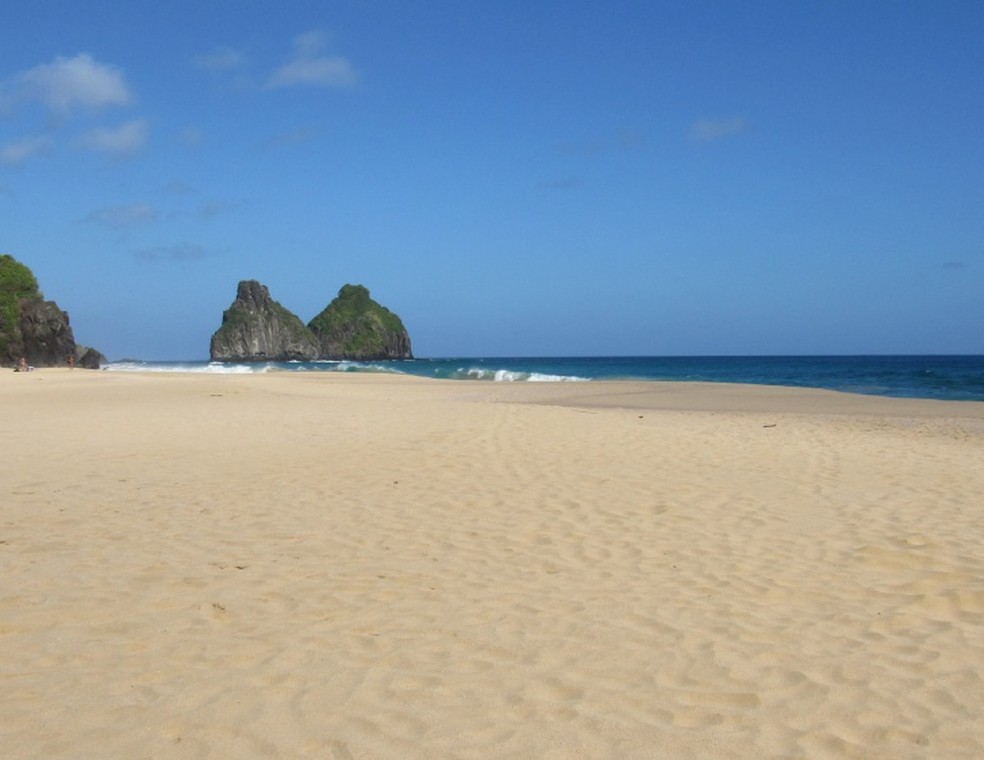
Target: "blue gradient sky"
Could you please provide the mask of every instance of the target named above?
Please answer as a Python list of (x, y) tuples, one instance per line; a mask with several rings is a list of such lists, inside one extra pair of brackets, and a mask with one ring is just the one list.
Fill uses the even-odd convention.
[(308, 321), (348, 282), (362, 283), (405, 320), (419, 356), (656, 354), (982, 353), (984, 337), (984, 3), (968, 2), (346, 2), (57, 2), (4, 0), (0, 19), (0, 248), (33, 268), (46, 295), (70, 312), (77, 339), (115, 358), (202, 359), (240, 279), (260, 279), (282, 304)]

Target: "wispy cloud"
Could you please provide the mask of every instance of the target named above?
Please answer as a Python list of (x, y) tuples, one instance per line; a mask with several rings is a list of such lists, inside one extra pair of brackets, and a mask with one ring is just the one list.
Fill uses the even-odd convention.
[(35, 155), (46, 153), (50, 145), (50, 139), (45, 136), (34, 136), (0, 146), (0, 164), (11, 167), (20, 166)]
[(105, 207), (92, 211), (79, 221), (96, 224), (114, 229), (121, 229), (143, 225), (154, 221), (159, 217), (159, 212), (153, 205), (137, 203), (133, 204)]
[(271, 137), (262, 143), (262, 147), (270, 149), (278, 149), (307, 143), (313, 140), (321, 133), (319, 129), (308, 127), (303, 127), (291, 131), (278, 134)]
[(206, 257), (207, 253), (203, 247), (196, 244), (183, 243), (170, 246), (161, 246), (134, 251), (134, 257), (140, 260), (152, 262), (183, 262), (200, 260)]
[[(20, 72), (0, 82), (0, 113), (12, 117), (21, 105), (34, 104), (48, 111), (50, 134), (38, 135), (0, 145), (0, 166), (19, 166), (36, 156), (45, 153), (61, 138), (60, 128), (69, 123), (76, 112), (91, 113), (110, 106), (126, 106), (132, 102), (133, 96), (122, 71), (117, 67), (96, 61), (89, 53), (80, 53), (73, 57), (58, 56), (51, 61)], [(122, 157), (131, 155), (142, 148), (147, 138), (148, 128), (146, 120), (136, 119), (114, 128), (96, 127), (78, 138), (76, 145), (89, 149)]]
[(350, 61), (344, 57), (325, 54), (327, 36), (321, 31), (311, 31), (294, 38), (292, 56), (288, 62), (274, 71), (267, 80), (267, 87), (274, 88), (302, 85), (336, 87), (345, 87), (353, 85), (358, 81), (358, 76)]
[(583, 157), (600, 155), (616, 151), (631, 151), (639, 149), (645, 146), (645, 134), (639, 130), (627, 129), (619, 132), (613, 137), (604, 137), (565, 142), (558, 145), (560, 152), (567, 155)]
[(198, 56), (194, 59), (195, 66), (215, 73), (225, 73), (242, 68), (246, 64), (246, 59), (243, 53), (229, 46), (219, 46), (206, 54)]
[(96, 128), (85, 134), (82, 138), (82, 144), (88, 149), (113, 155), (119, 157), (130, 156), (140, 151), (146, 143), (149, 130), (147, 119), (136, 119), (125, 123), (115, 128)]
[(729, 119), (702, 119), (695, 122), (692, 126), (690, 132), (692, 139), (702, 142), (711, 142), (743, 133), (749, 129), (749, 123), (742, 117), (734, 117)]
[(581, 140), (562, 143), (559, 148), (563, 154), (573, 156), (591, 156), (598, 155), (604, 152), (611, 146), (610, 142), (602, 140)]
[(200, 216), (207, 218), (213, 218), (234, 211), (238, 208), (238, 204), (221, 200), (209, 200), (200, 208)]
[(58, 114), (64, 114), (78, 107), (96, 108), (105, 106), (124, 105), (131, 101), (132, 95), (122, 72), (115, 67), (97, 62), (88, 53), (81, 53), (72, 58), (58, 57), (49, 63), (43, 64), (17, 74), (2, 85), (7, 103), (27, 100), (39, 102)]
[(542, 189), (555, 190), (570, 190), (582, 185), (582, 180), (580, 177), (572, 175), (542, 182), (537, 185)]
[(189, 148), (199, 148), (205, 143), (206, 137), (204, 130), (196, 126), (188, 126), (180, 131), (178, 138), (183, 145)]
[(616, 142), (619, 148), (626, 150), (633, 150), (639, 148), (644, 147), (646, 140), (645, 135), (641, 130), (633, 129), (624, 129), (617, 135)]
[(187, 195), (195, 193), (195, 187), (184, 180), (176, 179), (166, 183), (163, 189), (175, 195)]
[(956, 270), (962, 270), (967, 268), (968, 266), (967, 262), (960, 260), (949, 260), (942, 263), (943, 269)]

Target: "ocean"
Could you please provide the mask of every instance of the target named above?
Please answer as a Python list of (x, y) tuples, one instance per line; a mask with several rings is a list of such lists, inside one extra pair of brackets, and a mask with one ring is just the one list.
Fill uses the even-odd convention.
[(341, 361), (237, 363), (197, 361), (118, 361), (105, 366), (110, 371), (243, 373), (290, 372), (378, 372), (467, 381), (510, 382), (588, 382), (598, 380), (639, 380), (721, 382), (818, 388), (882, 396), (969, 401), (984, 401), (984, 355), (882, 355), (878, 356), (757, 356), (693, 357), (530, 357), (442, 358), (365, 362)]

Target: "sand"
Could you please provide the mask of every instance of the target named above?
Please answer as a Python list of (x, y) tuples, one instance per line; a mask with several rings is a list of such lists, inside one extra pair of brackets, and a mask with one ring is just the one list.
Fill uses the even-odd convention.
[(0, 754), (5, 758), (947, 758), (984, 758), (984, 404), (883, 399), (817, 391), (718, 385), (639, 383), (499, 384), (367, 375), (152, 375), (56, 370), (20, 374), (0, 371)]

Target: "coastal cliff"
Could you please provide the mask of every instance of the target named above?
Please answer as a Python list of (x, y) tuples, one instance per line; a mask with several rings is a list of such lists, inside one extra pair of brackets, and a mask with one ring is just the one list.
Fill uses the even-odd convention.
[(22, 361), (30, 366), (45, 367), (76, 365), (87, 368), (97, 368), (107, 360), (100, 352), (76, 343), (68, 314), (53, 301), (45, 301), (35, 277), (29, 268), (9, 255), (0, 255), (0, 366), (18, 366)]
[(369, 290), (362, 285), (345, 285), (340, 290), (337, 297), (307, 325), (318, 339), (321, 358), (362, 360), (403, 359), (413, 359), (409, 334), (398, 316), (385, 307), (371, 299)]
[(400, 359), (412, 358), (410, 337), (398, 316), (370, 298), (369, 290), (361, 285), (344, 285), (334, 300), (306, 326), (292, 313), (272, 299), (266, 286), (254, 280), (239, 282), (236, 300), (224, 313), (221, 328), (211, 337), (210, 360), (217, 361), (363, 360)]
[(297, 316), (272, 299), (267, 287), (254, 280), (239, 282), (236, 298), (228, 310), (224, 312), (221, 326), (212, 336), (210, 346), (210, 356), (213, 361), (275, 361), (310, 360), (318, 357), (318, 341)]

